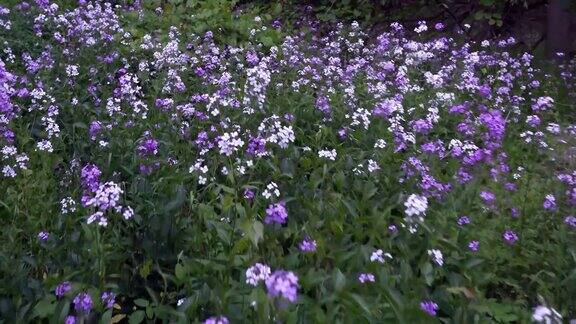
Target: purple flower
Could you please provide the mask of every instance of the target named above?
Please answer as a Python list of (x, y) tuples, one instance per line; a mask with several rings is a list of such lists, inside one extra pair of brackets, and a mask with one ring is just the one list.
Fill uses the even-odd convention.
[(65, 281), (61, 283), (57, 285), (57, 286), (55, 289), (55, 294), (58, 298), (62, 297), (68, 292), (72, 289), (71, 283), (67, 281)]
[(68, 316), (67, 316), (65, 320), (65, 324), (74, 324), (76, 323), (76, 319), (75, 316), (71, 315), (70, 315)]
[(571, 227), (576, 229), (576, 217), (571, 215), (570, 215), (566, 217), (565, 217), (564, 221), (566, 225), (570, 226)]
[(141, 174), (147, 175), (151, 174), (154, 170), (154, 165), (139, 164), (139, 170)]
[(249, 139), (248, 146), (247, 145), (246, 153), (250, 155), (262, 156), (266, 154), (266, 140), (262, 138), (258, 137), (253, 137)]
[(211, 317), (205, 320), (204, 323), (205, 324), (229, 324), (229, 320), (224, 316), (214, 316), (216, 317)]
[(327, 97), (323, 96), (319, 96), (317, 99), (315, 104), (317, 109), (319, 110), (326, 115), (328, 115), (331, 113), (331, 109), (329, 100)]
[(480, 244), (480, 242), (476, 240), (474, 240), (470, 242), (468, 246), (471, 251), (476, 252), (478, 251)]
[(514, 231), (510, 230), (506, 230), (503, 234), (503, 237), (507, 244), (513, 245), (518, 239), (518, 237), (516, 233)]
[(250, 200), (252, 200), (254, 198), (254, 194), (255, 195), (253, 190), (247, 188), (247, 189), (244, 190), (244, 198)]
[(276, 223), (280, 224), (284, 224), (285, 223), (288, 216), (287, 210), (286, 210), (284, 202), (280, 202), (276, 204), (270, 204), (268, 208), (266, 210), (266, 216), (264, 222), (267, 224)]
[(100, 185), (99, 179), (101, 172), (97, 166), (92, 164), (88, 164), (82, 168), (81, 173), (81, 177), (83, 186), (93, 192), (97, 190)]
[(537, 127), (541, 122), (540, 118), (536, 115), (532, 115), (527, 117), (526, 122), (529, 126), (533, 127)]
[(358, 278), (359, 281), (364, 284), (364, 283), (369, 282), (375, 282), (375, 276), (371, 273), (361, 273)]
[(103, 292), (101, 296), (101, 300), (105, 307), (106, 308), (112, 308), (115, 302), (115, 297), (116, 297), (115, 293), (111, 292)]
[(511, 209), (511, 214), (513, 218), (516, 218), (520, 216), (520, 210), (519, 212), (518, 208), (514, 207), (512, 208)]
[(275, 29), (280, 29), (282, 25), (283, 24), (279, 21), (281, 20), (276, 20), (272, 23), (272, 27)]
[(159, 146), (158, 142), (154, 139), (150, 138), (143, 141), (138, 148), (138, 152), (143, 156), (150, 155), (156, 155), (158, 152), (158, 146)]
[(298, 282), (298, 278), (293, 272), (281, 270), (277, 270), (270, 276), (266, 279), (266, 285), (269, 297), (273, 298), (277, 297), (281, 297), (291, 302), (295, 302), (297, 298), (297, 291), (299, 287)]
[(97, 189), (93, 191), (95, 192), (94, 198), (92, 198), (85, 202), (87, 206), (93, 206), (97, 207), (102, 211), (115, 207), (119, 205), (120, 196), (123, 192), (119, 185), (113, 182), (106, 182), (106, 183), (99, 185)]
[(395, 233), (399, 230), (397, 230), (397, 226), (393, 224), (392, 224), (388, 226), (388, 231), (391, 233)]
[(480, 197), (484, 200), (485, 203), (489, 204), (493, 203), (495, 199), (495, 195), (492, 193), (488, 191), (483, 191), (480, 193)]
[(457, 223), (459, 226), (463, 226), (469, 224), (470, 222), (470, 218), (467, 216), (462, 216), (458, 218)]
[(89, 294), (85, 293), (80, 293), (75, 297), (73, 301), (75, 311), (81, 313), (79, 312), (89, 313), (91, 310), (93, 305), (92, 300)]
[(431, 316), (436, 316), (439, 308), (437, 304), (434, 301), (430, 300), (425, 300), (420, 303), (420, 308), (425, 312)]
[(40, 231), (42, 232), (39, 232), (37, 236), (38, 236), (38, 239), (42, 242), (46, 242), (49, 238), (50, 234), (49, 233), (45, 231)]
[(483, 85), (478, 88), (478, 91), (481, 97), (488, 98), (492, 97), (491, 96), (491, 89), (489, 85)]
[(89, 134), (91, 139), (95, 141), (96, 137), (102, 128), (102, 123), (98, 121), (92, 121), (89, 128)]
[(547, 210), (552, 210), (556, 209), (556, 200), (554, 196), (550, 194), (549, 194), (545, 196), (545, 197), (543, 205), (543, 208)]
[(307, 237), (299, 244), (299, 248), (301, 252), (312, 252), (316, 251), (317, 245), (316, 241), (310, 238), (311, 237)]

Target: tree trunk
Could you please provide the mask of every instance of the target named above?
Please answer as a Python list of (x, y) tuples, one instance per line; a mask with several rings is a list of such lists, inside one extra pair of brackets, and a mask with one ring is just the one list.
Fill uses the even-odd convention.
[(571, 21), (570, 0), (550, 0), (548, 5), (547, 18), (547, 52), (550, 58), (556, 57), (556, 53), (561, 52), (565, 53), (571, 51), (570, 26)]

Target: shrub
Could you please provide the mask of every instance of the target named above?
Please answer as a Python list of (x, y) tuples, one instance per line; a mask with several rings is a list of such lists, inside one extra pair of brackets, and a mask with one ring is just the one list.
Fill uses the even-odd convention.
[[(0, 57), (0, 131), (2, 186), (0, 193), (0, 315), (7, 321), (97, 322), (146, 321), (226, 323), (231, 322), (390, 322), (471, 321), (526, 322), (533, 318), (575, 317), (575, 229), (576, 177), (573, 108), (574, 60), (565, 62), (551, 72), (541, 69), (530, 54), (509, 54), (513, 39), (466, 43), (457, 35), (427, 36), (430, 30), (442, 31), (444, 25), (420, 23), (411, 37), (398, 22), (371, 40), (357, 23), (339, 24), (326, 34), (316, 33), (315, 22), (302, 22), (303, 29), (288, 31), (257, 18), (241, 47), (226, 42), (226, 28), (194, 34), (194, 27), (151, 28), (147, 23), (165, 24), (173, 7), (160, 9), (86, 1), (59, 6), (46, 0), (0, 9), (0, 36), (5, 45)], [(225, 2), (189, 4), (205, 7)], [(279, 36), (266, 43), (269, 32)]]

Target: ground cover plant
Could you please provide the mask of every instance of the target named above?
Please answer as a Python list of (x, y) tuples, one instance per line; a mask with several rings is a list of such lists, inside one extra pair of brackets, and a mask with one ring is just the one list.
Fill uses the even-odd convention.
[(358, 23), (320, 26), (314, 21), (301, 20), (298, 29), (286, 29), (281, 20), (250, 18), (245, 41), (231, 43), (218, 30), (199, 33), (192, 27), (151, 28), (155, 21), (163, 21), (166, 9), (102, 2), (37, 0), (0, 7), (0, 177), (0, 322), (101, 323), (117, 322), (294, 323), (328, 322), (413, 323), (558, 322), (576, 317), (576, 129), (574, 114), (574, 76), (576, 60), (560, 55), (552, 66), (542, 67), (531, 54), (514, 52), (514, 38), (473, 42), (463, 39), (461, 30), (447, 30), (441, 22), (422, 22), (410, 27), (395, 22), (378, 37), (368, 37)]

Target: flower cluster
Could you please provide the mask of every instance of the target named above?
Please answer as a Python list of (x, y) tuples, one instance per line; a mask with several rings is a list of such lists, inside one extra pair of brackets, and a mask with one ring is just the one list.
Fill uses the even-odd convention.
[(293, 272), (281, 270), (275, 270), (265, 281), (266, 286), (268, 293), (268, 295), (273, 298), (276, 297), (281, 297), (293, 303), (296, 302), (299, 285), (298, 282), (298, 278)]
[[(72, 315), (58, 314), (67, 323), (86, 321), (93, 310), (111, 312), (127, 288), (129, 296), (163, 287), (162, 301), (188, 310), (197, 318), (206, 318), (213, 311), (235, 311), (244, 308), (245, 286), (237, 291), (238, 267), (251, 260), (260, 260), (244, 272), (248, 286), (264, 285), (271, 301), (296, 302), (301, 282), (308, 300), (325, 300), (326, 282), (336, 268), (351, 281), (367, 285), (352, 293), (338, 294), (338, 298), (379, 301), (383, 283), (407, 296), (419, 295), (411, 304), (436, 317), (444, 300), (420, 300), (429, 294), (436, 298), (445, 295), (437, 277), (450, 270), (458, 279), (467, 258), (495, 261), (493, 251), (527, 249), (514, 257), (530, 259), (522, 264), (537, 264), (549, 245), (529, 244), (541, 231), (554, 238), (549, 250), (569, 252), (576, 230), (576, 140), (576, 124), (566, 114), (576, 97), (576, 60), (564, 56), (555, 71), (541, 70), (532, 54), (515, 51), (516, 39), (463, 40), (468, 25), (451, 34), (448, 22), (393, 23), (380, 33), (363, 31), (358, 23), (321, 26), (304, 18), (288, 31), (280, 19), (269, 26), (258, 16), (244, 43), (221, 43), (223, 29), (194, 34), (187, 26), (160, 28), (150, 25), (151, 34), (139, 30), (151, 16), (159, 20), (182, 9), (176, 4), (150, 9), (145, 1), (66, 1), (21, 1), (13, 7), (0, 6), (0, 37), (4, 41), (0, 57), (0, 210), (8, 244), (0, 252), (4, 260), (21, 260), (27, 273), (13, 286), (35, 288), (2, 305), (33, 305), (40, 282), (53, 290), (58, 303), (73, 302)], [(534, 311), (533, 320), (548, 322), (559, 313), (542, 305)], [(492, 262), (517, 283), (535, 274), (518, 274), (507, 264)], [(544, 268), (559, 277), (572, 270), (568, 261)], [(435, 266), (432, 274), (410, 268), (421, 261)], [(86, 281), (74, 289), (68, 280), (53, 287), (54, 277)], [(561, 294), (571, 282), (539, 290)], [(516, 295), (533, 300), (535, 283)], [(229, 323), (227, 316), (208, 317), (204, 323)], [(471, 287), (489, 289), (467, 272)], [(293, 271), (271, 269), (265, 262), (290, 267)], [(112, 284), (103, 281), (119, 277), (131, 285)], [(106, 289), (95, 293), (88, 283), (97, 283)], [(414, 281), (404, 285), (405, 273), (413, 273)], [(259, 313), (270, 313), (268, 307), (257, 306)], [(335, 303), (331, 310), (351, 309)], [(0, 270), (17, 272), (9, 264)], [(326, 306), (316, 308), (321, 319)], [(283, 322), (272, 316), (263, 321)], [(182, 298), (192, 291), (199, 295)]]

